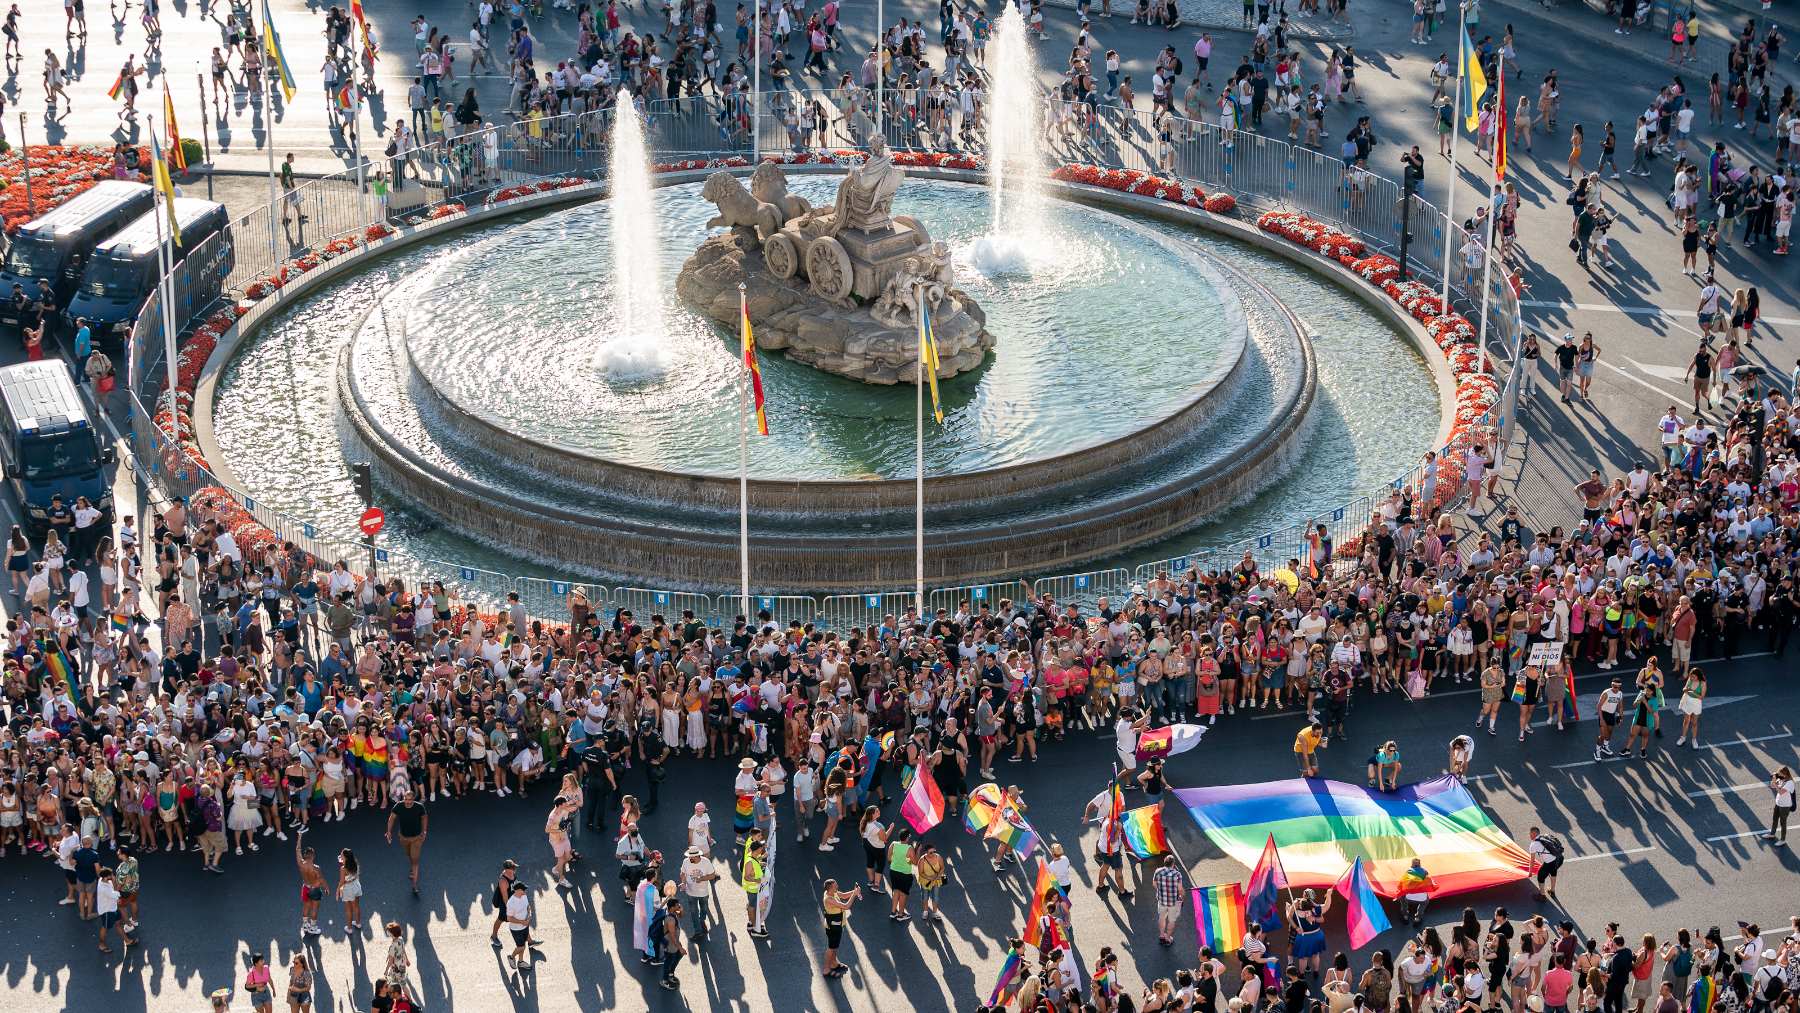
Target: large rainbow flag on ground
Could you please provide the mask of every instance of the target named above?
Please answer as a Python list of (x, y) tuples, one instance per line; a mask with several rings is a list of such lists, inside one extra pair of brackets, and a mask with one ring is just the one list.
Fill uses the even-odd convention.
[(1375, 894), (1392, 899), (1401, 895), (1401, 879), (1416, 856), (1432, 871), (1433, 897), (1464, 892), (1528, 878), (1532, 865), (1528, 854), (1490, 819), (1459, 781), (1447, 775), (1387, 792), (1324, 779), (1293, 779), (1260, 784), (1177, 789), (1174, 793), (1214, 844), (1247, 867), (1256, 865), (1270, 836), (1274, 839), (1288, 883), (1293, 887), (1332, 887), (1355, 860), (1362, 857), (1367, 878)]

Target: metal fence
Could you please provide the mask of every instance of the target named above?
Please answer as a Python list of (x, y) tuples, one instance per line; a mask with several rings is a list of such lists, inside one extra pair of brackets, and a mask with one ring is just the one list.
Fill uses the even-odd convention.
[[(461, 135), (352, 171), (312, 181), (235, 221), (227, 232), (186, 254), (173, 271), (178, 327), (184, 330), (208, 310), (209, 290), (231, 300), (288, 261), (380, 223), (422, 219), (444, 202), (488, 200), (500, 188), (547, 177), (605, 178), (610, 111), (595, 111), (514, 123)], [(1372, 247), (1396, 254), (1401, 236), (1402, 196), (1394, 181), (1347, 167), (1341, 159), (1262, 135), (1138, 111), (1103, 106), (1055, 142), (1059, 158), (1178, 175), (1182, 181), (1233, 194), (1246, 209), (1295, 210), (1357, 234)], [(655, 588), (613, 587), (587, 580), (525, 577), (380, 548), (372, 561), (382, 576), (441, 583), (453, 598), (496, 609), (515, 594), (532, 616), (564, 616), (578, 593), (597, 614), (618, 608), (675, 618), (685, 610), (711, 625), (766, 611), (775, 623), (810, 622), (837, 629), (871, 626), (919, 607), (914, 592), (892, 590), (818, 597), (713, 595)], [(645, 106), (647, 132), (658, 160), (749, 155), (756, 141), (765, 153), (856, 147), (877, 129), (873, 92), (765, 95), (754, 118), (710, 100), (653, 101)], [(1207, 546), (1128, 570), (1123, 567), (928, 590), (926, 608), (999, 607), (1000, 600), (1053, 597), (1059, 602), (1090, 605), (1102, 596), (1122, 596), (1159, 573), (1228, 570), (1248, 551), (1262, 569), (1310, 562), (1307, 535), (1321, 525), (1339, 547), (1368, 531), (1390, 489), (1425, 494), (1423, 470), (1415, 467), (1375, 492), (1301, 523), (1233, 545)], [(212, 486), (282, 541), (367, 576), (371, 553), (360, 540), (282, 513), (225, 484), (174, 446), (143, 406), (160, 380), (161, 306), (153, 295), (130, 330), (128, 401), (130, 452), (163, 497), (186, 496)], [(1426, 201), (1414, 199), (1408, 268), (1416, 277), (1437, 278), (1446, 242), (1460, 247), (1467, 235)], [(1487, 344), (1500, 362), (1516, 364), (1520, 326), (1517, 302), (1503, 272), (1493, 280)], [(937, 129), (890, 113), (906, 100), (889, 91), (882, 132), (895, 149), (917, 148), (929, 133), (954, 140), (968, 125), (955, 116)], [(1498, 428), (1501, 448), (1510, 443), (1516, 414), (1518, 369), (1512, 368), (1499, 405), (1483, 420)], [(795, 133), (787, 110), (806, 118), (814, 98), (828, 114), (823, 128)], [(1477, 293), (1452, 285), (1460, 305), (1478, 305)], [(307, 222), (281, 223), (283, 212), (305, 212)]]

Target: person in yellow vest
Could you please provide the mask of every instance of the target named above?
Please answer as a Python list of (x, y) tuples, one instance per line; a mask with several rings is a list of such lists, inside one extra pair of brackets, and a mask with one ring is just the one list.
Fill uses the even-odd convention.
[(764, 886), (766, 843), (760, 840), (753, 840), (747, 850), (743, 863), (741, 881), (747, 896), (747, 914), (748, 934), (755, 938), (768, 938), (768, 934), (759, 917), (759, 895)]

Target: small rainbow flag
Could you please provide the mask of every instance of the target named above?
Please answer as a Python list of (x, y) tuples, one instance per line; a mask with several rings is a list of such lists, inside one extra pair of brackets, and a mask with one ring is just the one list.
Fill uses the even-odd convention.
[(108, 90), (107, 94), (110, 99), (117, 100), (123, 92), (125, 84), (125, 75), (122, 69)]
[(119, 634), (123, 634), (129, 631), (130, 625), (130, 620), (127, 615), (120, 613), (112, 613), (109, 618), (110, 627), (113, 632)]
[(734, 834), (738, 836), (747, 836), (752, 827), (754, 807), (752, 795), (736, 795), (733, 819)]
[(1709, 975), (1701, 975), (1690, 988), (1689, 1013), (1710, 1013), (1717, 997), (1718, 989), (1716, 979)]
[(1402, 896), (1415, 893), (1430, 893), (1436, 891), (1436, 884), (1422, 867), (1409, 867), (1401, 876), (1398, 882), (1398, 890)]
[(355, 106), (355, 95), (351, 84), (346, 83), (336, 92), (336, 100), (339, 110), (343, 112), (351, 112)]
[(1159, 805), (1152, 805), (1130, 810), (1122, 815), (1121, 826), (1126, 846), (1132, 855), (1141, 860), (1170, 851)]
[(1242, 888), (1237, 882), (1216, 886), (1195, 888), (1191, 891), (1199, 948), (1210, 948), (1215, 954), (1235, 951), (1242, 943), (1246, 931), (1245, 900)]
[(1003, 794), (999, 786), (991, 781), (976, 787), (971, 793), (964, 817), (965, 827), (971, 834), (982, 835), (992, 823), (1003, 799)]
[(1023, 961), (1016, 947), (1010, 947), (987, 1003), (991, 1007), (1000, 1005), (1004, 1002), (1008, 1002), (1021, 983), (1021, 974), (1023, 967)]
[(1000, 842), (1022, 856), (1029, 854), (1037, 844), (1038, 835), (1017, 808), (1009, 803), (1001, 806), (995, 819), (989, 825), (985, 836)]
[(1043, 948), (1045, 941), (1045, 922), (1048, 915), (1048, 904), (1050, 895), (1059, 892), (1057, 881), (1045, 862), (1039, 859), (1031, 904), (1028, 910), (1022, 937), (1026, 943)]

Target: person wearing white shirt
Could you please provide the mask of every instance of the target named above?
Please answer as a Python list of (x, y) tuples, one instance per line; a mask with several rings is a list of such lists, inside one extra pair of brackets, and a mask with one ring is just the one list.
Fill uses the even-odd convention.
[(696, 802), (694, 808), (694, 814), (687, 823), (687, 843), (690, 849), (697, 848), (703, 853), (710, 853), (713, 845), (710, 816), (704, 803)]
[(685, 859), (677, 872), (683, 894), (687, 897), (691, 920), (690, 937), (695, 941), (703, 941), (707, 934), (706, 924), (712, 884), (720, 879), (710, 858), (706, 857), (700, 847), (690, 846), (685, 853)]
[(1770, 785), (1773, 795), (1773, 813), (1770, 831), (1764, 837), (1785, 847), (1789, 819), (1796, 807), (1796, 782), (1793, 774), (1788, 766), (1782, 765), (1771, 777)]

